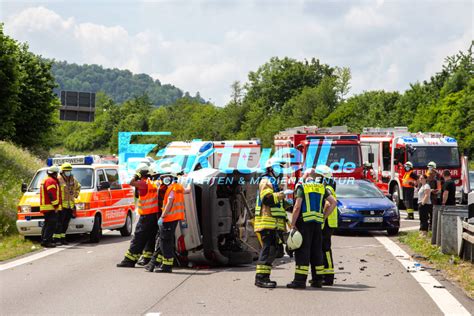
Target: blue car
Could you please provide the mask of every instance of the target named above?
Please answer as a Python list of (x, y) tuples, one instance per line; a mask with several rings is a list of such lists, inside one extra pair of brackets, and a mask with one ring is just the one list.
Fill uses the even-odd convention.
[(336, 191), (338, 203), (338, 231), (358, 231), (381, 230), (386, 230), (389, 236), (398, 234), (400, 226), (400, 214), (396, 205), (388, 198), (371, 182), (364, 180), (348, 180), (346, 183), (339, 181), (336, 186)]

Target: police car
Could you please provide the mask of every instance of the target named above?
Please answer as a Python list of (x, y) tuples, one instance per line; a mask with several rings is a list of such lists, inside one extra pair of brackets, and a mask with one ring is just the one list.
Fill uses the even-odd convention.
[[(101, 239), (103, 229), (119, 230), (122, 236), (131, 236), (135, 205), (133, 187), (120, 181), (119, 172), (119, 166), (101, 163), (99, 157), (89, 156), (76, 156), (71, 157), (48, 158), (46, 165), (50, 166), (54, 164), (59, 166), (67, 162), (73, 165), (72, 175), (81, 183), (81, 192), (75, 202), (76, 206), (75, 218), (71, 219), (66, 234), (89, 234), (91, 242), (97, 242)], [(17, 220), (16, 225), (20, 234), (26, 236), (40, 236), (42, 227), (44, 223), (44, 217), (40, 210), (40, 185), (46, 174), (47, 166), (37, 171), (29, 184), (23, 182), (22, 187), (23, 194), (17, 206)]]

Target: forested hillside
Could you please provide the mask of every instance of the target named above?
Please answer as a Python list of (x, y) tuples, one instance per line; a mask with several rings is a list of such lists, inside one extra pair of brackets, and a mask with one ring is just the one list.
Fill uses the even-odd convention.
[[(134, 74), (128, 70), (110, 69), (104, 68), (99, 65), (80, 65), (68, 63), (64, 61), (53, 61), (52, 66), (52, 73), (55, 78), (58, 86), (55, 90), (56, 94), (61, 90), (67, 90), (91, 92), (104, 92), (108, 95), (116, 102), (121, 103), (133, 98), (147, 94), (151, 103), (156, 106), (170, 104), (184, 96), (191, 98), (189, 94), (170, 84), (161, 84), (160, 80), (155, 80), (147, 74)], [(205, 102), (198, 93), (194, 98), (199, 102)]]

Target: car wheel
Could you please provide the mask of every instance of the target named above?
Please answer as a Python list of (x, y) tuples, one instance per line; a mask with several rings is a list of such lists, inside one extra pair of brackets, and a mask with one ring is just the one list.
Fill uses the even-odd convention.
[(390, 236), (394, 236), (398, 234), (399, 232), (399, 228), (389, 228), (391, 229), (387, 229), (387, 234)]
[(121, 236), (126, 237), (131, 235), (132, 231), (132, 221), (131, 214), (132, 213), (128, 212), (127, 217), (125, 223), (125, 224), (120, 230), (120, 232)]
[(91, 243), (98, 243), (100, 240), (102, 236), (101, 220), (101, 216), (98, 214), (95, 216), (93, 228), (90, 234), (89, 238)]
[(393, 187), (391, 192), (390, 193), (392, 196), (392, 201), (397, 205), (399, 209), (405, 209), (405, 205), (404, 204), (401, 200), (400, 197), (400, 190), (398, 184), (395, 184)]

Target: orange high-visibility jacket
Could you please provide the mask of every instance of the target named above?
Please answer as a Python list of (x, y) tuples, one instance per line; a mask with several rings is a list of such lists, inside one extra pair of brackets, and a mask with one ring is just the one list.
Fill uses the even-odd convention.
[(45, 212), (54, 211), (55, 209), (60, 210), (62, 202), (61, 196), (61, 192), (58, 180), (49, 176), (43, 180), (40, 186), (40, 212), (45, 213)]
[(142, 196), (139, 196), (138, 201), (138, 213), (141, 215), (146, 215), (150, 214), (157, 213), (159, 209), (158, 206), (158, 192), (157, 185), (152, 181), (148, 179), (146, 181), (147, 187), (147, 191), (146, 195)]
[(409, 170), (411, 171), (406, 172), (403, 177), (402, 182), (402, 187), (412, 188), (415, 186), (410, 183), (413, 181), (415, 180), (411, 178), (411, 173), (412, 175), (413, 170)]
[[(184, 220), (185, 216), (184, 195), (184, 189), (182, 185), (178, 183), (172, 183), (168, 188), (165, 194), (164, 201), (165, 205), (168, 203), (168, 198), (171, 192), (174, 191), (174, 196), (171, 208), (165, 215), (163, 219), (164, 222), (169, 222), (181, 220)], [(163, 207), (163, 211), (164, 210), (166, 206)]]

